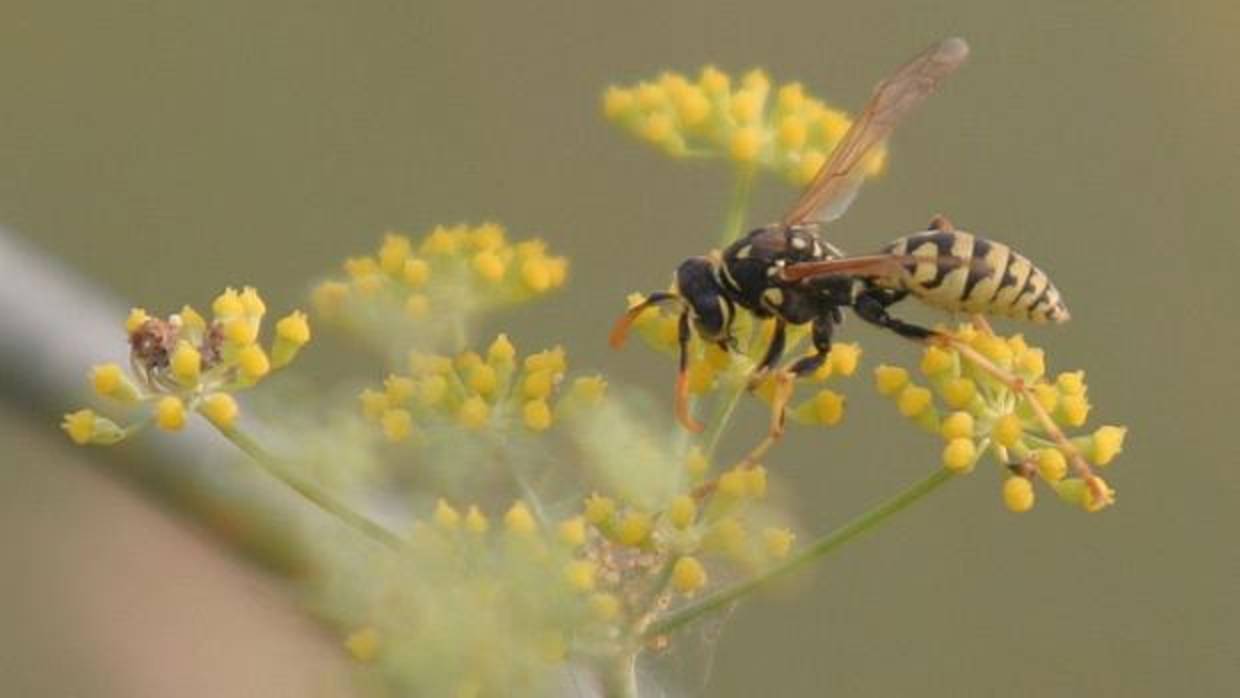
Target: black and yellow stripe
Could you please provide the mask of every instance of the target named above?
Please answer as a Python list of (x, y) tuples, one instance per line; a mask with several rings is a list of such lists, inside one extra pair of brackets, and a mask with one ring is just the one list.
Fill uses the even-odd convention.
[(1048, 276), (1025, 257), (1006, 245), (957, 230), (929, 230), (900, 238), (884, 248), (883, 252), (908, 259), (903, 265), (904, 273), (900, 278), (888, 280), (888, 285), (907, 291), (928, 304), (948, 311), (997, 315), (1041, 323), (1065, 321), (1070, 317), (1060, 295)]

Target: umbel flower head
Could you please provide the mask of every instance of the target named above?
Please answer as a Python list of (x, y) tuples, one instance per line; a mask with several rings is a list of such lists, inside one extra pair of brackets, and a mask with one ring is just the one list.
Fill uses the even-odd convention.
[(564, 285), (567, 275), (567, 258), (551, 255), (540, 238), (511, 242), (502, 226), (490, 221), (477, 226), (466, 225), (440, 226), (416, 239), (397, 232), (388, 233), (374, 254), (347, 259), (343, 265), (347, 278), (324, 281), (313, 291), (313, 305), (321, 317), (357, 331), (382, 336), (401, 331), (429, 340), (421, 344), (435, 344), (445, 332), (463, 333), (462, 324), (482, 312), (537, 298)]
[(931, 345), (924, 351), (919, 370), (929, 383), (925, 386), (914, 382), (905, 368), (881, 364), (875, 371), (878, 391), (894, 400), (901, 414), (943, 439), (942, 463), (950, 472), (969, 473), (988, 450), (1007, 472), (1002, 489), (1004, 504), (1013, 511), (1024, 512), (1034, 504), (1034, 480), (1041, 480), (1063, 499), (1095, 512), (1114, 502), (1114, 492), (1092, 467), (1107, 467), (1122, 449), (1127, 429), (1119, 426), (1102, 426), (1087, 434), (1069, 437), (1062, 430), (1083, 427), (1091, 410), (1083, 371), (1061, 373), (1053, 379), (1047, 379), (1044, 350), (1028, 345), (1021, 335), (1004, 338), (965, 324), (954, 330), (944, 330), (952, 340), (944, 345)]
[[(189, 412), (199, 412), (220, 428), (230, 428), (238, 416), (238, 406), (231, 393), (251, 387), (292, 361), (311, 336), (305, 313), (295, 311), (276, 322), (275, 335), (266, 347), (260, 342), (261, 326), (267, 308), (256, 290), (247, 286), (240, 291), (228, 288), (213, 301), (211, 322), (188, 305), (166, 318), (153, 317), (140, 307), (132, 310), (125, 324), (130, 346), (130, 364), (128, 373), (115, 363), (100, 364), (91, 369), (90, 381), (96, 394), (122, 405), (143, 404), (150, 406), (149, 420), (165, 430), (176, 431), (184, 427)], [(124, 429), (88, 408), (66, 415), (62, 427), (76, 444), (112, 444), (146, 424), (144, 420)]]
[[(665, 72), (655, 79), (630, 86), (611, 86), (603, 95), (603, 112), (609, 120), (673, 157), (723, 157), (745, 167), (755, 166), (781, 174), (798, 187), (810, 181), (851, 125), (849, 116), (806, 94), (801, 84), (793, 82), (773, 88), (769, 76), (761, 70), (750, 70), (737, 81), (714, 67), (703, 68), (696, 80), (674, 72)], [(880, 148), (864, 163), (868, 174), (878, 174), (883, 167), (884, 151)]]

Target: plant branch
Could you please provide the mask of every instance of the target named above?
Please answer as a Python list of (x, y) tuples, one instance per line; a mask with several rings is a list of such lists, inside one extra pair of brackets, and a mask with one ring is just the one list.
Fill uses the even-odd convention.
[(655, 621), (645, 631), (645, 637), (653, 637), (671, 632), (705, 615), (729, 605), (745, 595), (818, 559), (823, 557), (921, 499), (951, 479), (954, 475), (943, 469), (938, 469), (930, 475), (837, 529), (812, 542), (797, 553), (768, 570), (707, 595)]
[(280, 481), (322, 510), (375, 541), (392, 549), (399, 549), (404, 546), (404, 541), (391, 531), (355, 510), (316, 484), (292, 472), (285, 462), (272, 455), (247, 434), (235, 428), (218, 429), (221, 434), (245, 453), (268, 474)]
[(744, 224), (756, 171), (756, 167), (749, 165), (741, 165), (736, 168), (733, 186), (725, 216), (720, 238), (720, 247), (725, 247), (738, 237)]

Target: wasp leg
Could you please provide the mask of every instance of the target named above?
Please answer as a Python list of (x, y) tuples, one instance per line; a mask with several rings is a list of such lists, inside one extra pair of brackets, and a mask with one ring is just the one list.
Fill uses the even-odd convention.
[(862, 319), (873, 324), (890, 330), (905, 338), (920, 341), (939, 336), (935, 331), (892, 317), (887, 311), (887, 306), (901, 299), (902, 295), (885, 293), (879, 290), (870, 290), (861, 294), (854, 303), (853, 307), (858, 316)]
[(675, 394), (675, 413), (678, 420), (687, 430), (696, 433), (701, 432), (704, 427), (691, 416), (689, 402), (688, 365), (688, 346), (690, 338), (690, 331), (689, 312), (681, 312), (678, 323), (679, 364)]
[(769, 345), (762, 359), (748, 379), (748, 390), (754, 390), (766, 378), (772, 368), (780, 359), (784, 351), (786, 343), (786, 321), (780, 317), (776, 317), (773, 334)]
[(679, 296), (666, 292), (653, 292), (647, 296), (645, 300), (633, 306), (617, 319), (609, 336), (609, 344), (616, 349), (621, 348), (626, 341), (628, 332), (632, 324), (641, 313), (651, 306), (670, 301), (684, 302)]
[(813, 354), (802, 358), (793, 363), (788, 370), (797, 377), (803, 377), (814, 373), (821, 367), (828, 357), (831, 349), (833, 332), (837, 321), (835, 313), (819, 315), (813, 322), (811, 340), (815, 350)]

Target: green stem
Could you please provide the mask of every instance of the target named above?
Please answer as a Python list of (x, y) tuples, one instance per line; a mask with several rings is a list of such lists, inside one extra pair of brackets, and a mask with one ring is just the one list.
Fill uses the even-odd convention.
[(730, 197), (720, 237), (720, 247), (725, 247), (739, 237), (744, 224), (750, 196), (756, 172), (756, 167), (743, 165), (737, 167), (732, 191)]
[(600, 677), (605, 698), (638, 698), (638, 689), (635, 664), (636, 660), (636, 653), (626, 651), (617, 656), (609, 658), (609, 662), (600, 667), (601, 673)]
[(716, 416), (711, 425), (710, 430), (705, 440), (706, 446), (705, 456), (708, 463), (712, 461), (723, 434), (746, 388), (743, 379), (731, 393), (727, 395), (719, 405)]
[(937, 469), (934, 473), (830, 533), (812, 542), (797, 553), (767, 571), (714, 592), (669, 614), (651, 624), (644, 633), (648, 638), (668, 633), (704, 615), (729, 605), (752, 591), (792, 572), (813, 561), (823, 557), (924, 497), (951, 479), (954, 475), (943, 469)]
[(381, 544), (397, 550), (405, 545), (399, 537), (384, 527), (356, 511), (317, 485), (293, 473), (285, 463), (266, 451), (250, 436), (235, 428), (226, 429), (217, 427), (218, 431), (273, 477), (279, 480), (325, 512), (331, 515)]

